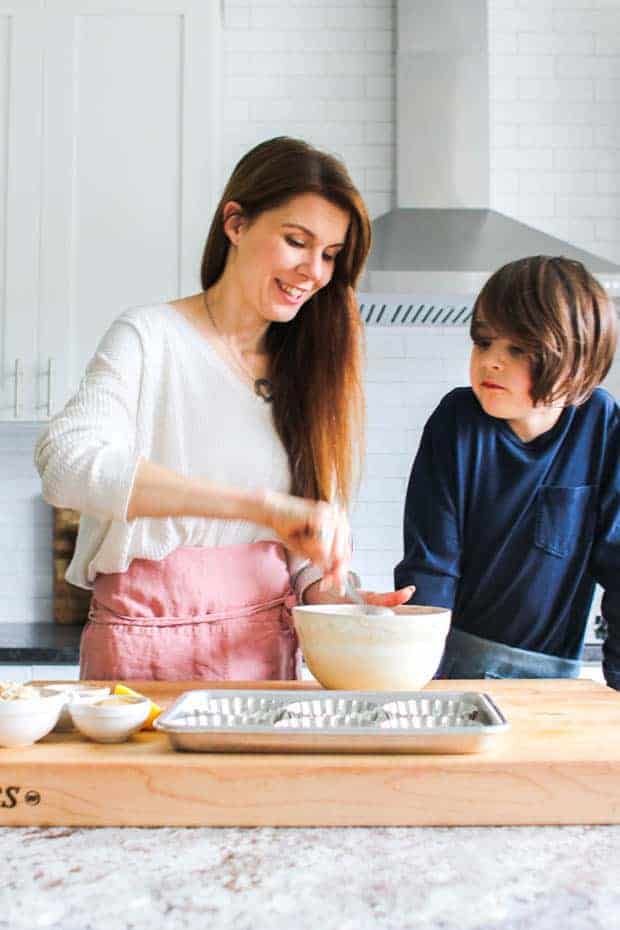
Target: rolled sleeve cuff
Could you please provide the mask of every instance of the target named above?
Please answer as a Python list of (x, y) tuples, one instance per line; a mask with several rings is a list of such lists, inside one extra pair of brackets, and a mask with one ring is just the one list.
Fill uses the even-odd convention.
[(454, 602), (457, 583), (457, 579), (447, 576), (427, 574), (423, 572), (415, 571), (409, 579), (405, 580), (400, 576), (396, 578), (398, 588), (411, 584), (417, 588), (408, 603), (427, 606), (441, 607), (452, 610)]
[(291, 575), (291, 586), (299, 605), (304, 603), (303, 599), (305, 591), (308, 587), (316, 582), (321, 580), (323, 572), (311, 563), (308, 562)]

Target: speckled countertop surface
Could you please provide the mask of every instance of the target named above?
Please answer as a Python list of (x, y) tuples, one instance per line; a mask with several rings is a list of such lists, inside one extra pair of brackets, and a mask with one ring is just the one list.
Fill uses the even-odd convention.
[(473, 930), (613, 930), (620, 925), (620, 826), (574, 827), (435, 828), (259, 828), (123, 829), (1, 828), (2, 878), (0, 885), (0, 930), (159, 930), (234, 930)]

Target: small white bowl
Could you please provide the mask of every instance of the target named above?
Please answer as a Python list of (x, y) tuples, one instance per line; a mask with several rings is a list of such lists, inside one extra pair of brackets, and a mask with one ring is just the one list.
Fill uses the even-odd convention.
[(354, 605), (309, 605), (293, 608), (294, 622), (304, 657), (311, 672), (325, 688), (337, 690), (417, 690), (424, 687), (432, 678), (441, 660), (452, 614), (444, 608), (410, 605), (394, 608), (394, 615), (382, 616), (365, 615)]
[(28, 747), (51, 732), (57, 722), (63, 702), (63, 696), (44, 688), (40, 688), (36, 697), (19, 699), (8, 701), (0, 701), (0, 745), (9, 748)]
[(93, 703), (110, 694), (110, 687), (91, 685), (78, 681), (55, 683), (46, 686), (47, 690), (64, 694), (64, 700), (55, 729), (56, 732), (69, 732), (75, 728), (69, 710), (69, 703)]
[[(128, 696), (123, 696), (123, 702), (107, 703), (69, 703), (69, 712), (75, 726), (80, 732), (96, 742), (107, 743), (122, 742), (126, 740), (143, 725), (149, 715), (151, 704), (150, 699)], [(119, 696), (110, 696), (108, 700)]]

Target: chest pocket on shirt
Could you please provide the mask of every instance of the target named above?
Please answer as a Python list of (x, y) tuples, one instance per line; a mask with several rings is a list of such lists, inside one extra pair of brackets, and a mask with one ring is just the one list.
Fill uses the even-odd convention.
[(535, 545), (554, 556), (563, 557), (569, 554), (584, 537), (591, 533), (595, 517), (594, 496), (595, 486), (564, 487), (556, 486), (544, 486), (539, 491), (536, 507), (535, 536)]

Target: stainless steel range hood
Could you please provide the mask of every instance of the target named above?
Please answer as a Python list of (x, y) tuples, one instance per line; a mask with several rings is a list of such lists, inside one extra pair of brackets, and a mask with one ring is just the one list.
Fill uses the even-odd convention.
[(613, 298), (620, 298), (620, 266), (490, 209), (489, 53), (488, 48), (487, 0), (398, 0), (397, 53), (397, 208), (373, 221), (374, 242), (359, 296), (362, 313), (367, 323), (385, 325), (466, 324), (474, 298), (489, 275), (506, 262), (532, 254), (562, 255), (580, 260), (599, 278)]

